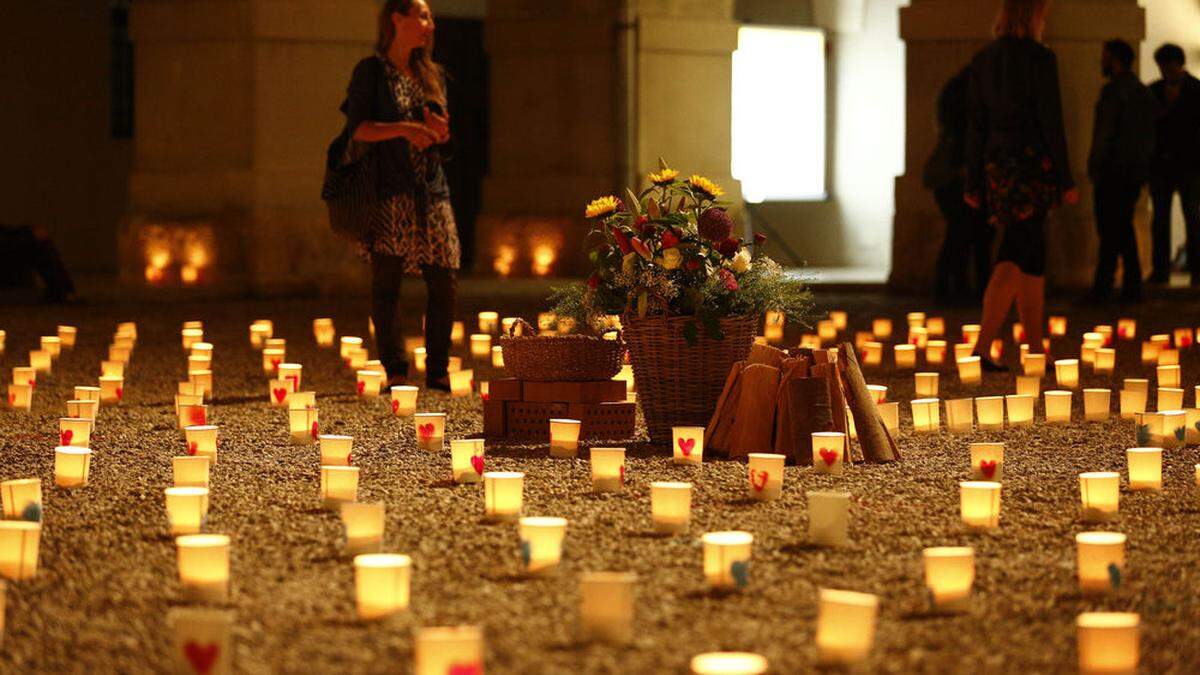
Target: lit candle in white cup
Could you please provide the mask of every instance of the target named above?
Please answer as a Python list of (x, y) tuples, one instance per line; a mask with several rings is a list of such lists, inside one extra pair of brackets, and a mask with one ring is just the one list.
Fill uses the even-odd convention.
[(1128, 448), (1127, 453), (1127, 465), (1129, 481), (1129, 489), (1134, 490), (1141, 490), (1158, 491), (1162, 489), (1162, 448)]
[(912, 410), (914, 429), (918, 432), (933, 432), (940, 429), (940, 400), (936, 398), (929, 398), (925, 399), (915, 399), (910, 402)]
[(489, 334), (472, 334), (470, 337), (470, 352), (473, 358), (477, 360), (483, 360), (490, 357), (492, 342), (492, 336)]
[(590, 461), (592, 477), (593, 492), (619, 492), (623, 490), (625, 475), (625, 448), (591, 448), (590, 453)]
[(663, 535), (681, 534), (687, 530), (690, 519), (692, 484), (685, 482), (664, 482), (651, 482), (651, 508), (653, 525), (656, 533)]
[(1186, 439), (1186, 413), (1181, 410), (1159, 412), (1161, 419), (1161, 431), (1160, 446), (1166, 449), (1176, 449), (1182, 447)]
[(936, 398), (938, 395), (939, 379), (939, 373), (935, 372), (919, 372), (914, 374), (915, 388), (915, 396), (923, 398)]
[(262, 351), (262, 368), (264, 373), (269, 374), (276, 374), (279, 365), (283, 363), (286, 358), (286, 350), (277, 348), (264, 348)]
[(769, 663), (765, 657), (758, 654), (746, 652), (709, 652), (696, 655), (690, 660), (690, 667), (692, 675), (763, 675), (768, 672)]
[(1028, 426), (1033, 424), (1035, 396), (1024, 394), (1005, 395), (1005, 406), (1008, 418), (1008, 424), (1013, 427)]
[(839, 547), (847, 545), (849, 541), (848, 533), (850, 494), (845, 492), (815, 491), (806, 491), (808, 511), (808, 539), (810, 543), (825, 547)]
[(817, 326), (818, 336), (823, 344), (830, 344), (836, 341), (838, 333), (838, 329), (831, 320), (819, 320)]
[(1071, 419), (1072, 392), (1060, 390), (1051, 390), (1044, 392), (1045, 412), (1045, 420), (1047, 424), (1069, 424)]
[(742, 531), (708, 532), (702, 536), (703, 550), (703, 569), (706, 582), (710, 588), (724, 590), (743, 589), (749, 582), (749, 568), (754, 537), (751, 533)]
[(580, 610), (582, 632), (585, 638), (620, 645), (628, 644), (633, 640), (634, 594), (637, 575), (631, 572), (586, 572), (581, 575), (580, 584), (581, 605)]
[(375, 397), (379, 396), (386, 377), (384, 371), (374, 370), (358, 370), (356, 373), (356, 392), (359, 397)]
[(874, 640), (878, 610), (878, 597), (874, 595), (840, 590), (821, 588), (819, 592), (819, 600), (816, 639), (819, 654), (818, 661), (823, 664), (852, 664), (863, 661), (870, 652)]
[(347, 466), (352, 465), (353, 436), (341, 435), (321, 434), (318, 438), (320, 457), (320, 465), (325, 466)]
[(863, 357), (863, 364), (869, 366), (877, 366), (882, 364), (883, 344), (879, 342), (869, 341), (864, 343), (862, 351)]
[(1073, 389), (1078, 387), (1079, 379), (1079, 359), (1059, 359), (1054, 362), (1057, 382), (1060, 388), (1069, 389)]
[(498, 312), (492, 311), (484, 311), (478, 313), (478, 324), (480, 333), (489, 334), (493, 334), (497, 332), (500, 318)]
[(1044, 376), (1046, 368), (1046, 355), (1042, 353), (1027, 353), (1022, 362), (1024, 375), (1032, 377), (1036, 377), (1040, 378)]
[(781, 497), (783, 485), (785, 456), (780, 454), (766, 453), (750, 453), (748, 457), (748, 490), (750, 498), (759, 501), (766, 501), (775, 500)]
[(1084, 522), (1105, 522), (1113, 520), (1117, 517), (1119, 508), (1119, 495), (1120, 475), (1115, 472), (1085, 472), (1079, 474), (1081, 499), (1081, 515)]
[(1109, 373), (1113, 372), (1115, 365), (1115, 350), (1111, 348), (1097, 348), (1095, 354), (1095, 359), (1093, 365), (1094, 371), (1098, 373), (1104, 372)]
[(965, 398), (945, 401), (946, 410), (947, 428), (954, 433), (970, 433), (974, 427), (974, 410), (973, 399)]
[(1085, 420), (1090, 421), (1102, 421), (1108, 419), (1110, 415), (1111, 405), (1111, 390), (1104, 388), (1086, 388), (1083, 390), (1084, 398), (1084, 412)]
[(844, 453), (846, 446), (846, 434), (839, 432), (812, 432), (811, 439), (813, 464), (816, 473), (835, 475), (842, 475), (844, 470)]
[(992, 481), (962, 481), (960, 485), (960, 506), (962, 522), (970, 529), (976, 531), (986, 531), (998, 527), (1000, 514), (1001, 496), (1001, 483)]
[(966, 611), (969, 607), (971, 593), (975, 575), (975, 561), (973, 547), (928, 547), (923, 550), (925, 585), (929, 592), (935, 607), (940, 611), (953, 613)]
[(227, 535), (213, 534), (195, 534), (176, 537), (179, 578), (186, 598), (193, 601), (216, 603), (226, 603), (229, 593), (230, 539)]
[(213, 425), (199, 425), (185, 427), (185, 437), (187, 453), (192, 456), (204, 456), (208, 458), (211, 464), (215, 464), (217, 460), (217, 439), (218, 427)]
[(1185, 411), (1185, 424), (1186, 428), (1185, 435), (1185, 443), (1191, 446), (1200, 445), (1200, 408), (1193, 408)]
[(957, 364), (960, 381), (962, 385), (972, 385), (979, 384), (982, 380), (981, 357), (977, 356), (968, 356), (963, 358), (957, 359)]
[(884, 385), (874, 385), (868, 384), (867, 389), (872, 398), (873, 402), (880, 403), (887, 401), (887, 393), (888, 387)]
[(470, 369), (449, 373), (449, 380), (451, 395), (456, 398), (467, 397), (473, 395), (473, 386), (474, 374), (473, 370)]
[(1144, 413), (1146, 409), (1147, 397), (1147, 392), (1137, 389), (1127, 389), (1121, 389), (1120, 396), (1120, 403), (1121, 417), (1124, 419), (1133, 419), (1136, 414)]
[(58, 325), (56, 329), (57, 336), (59, 339), (61, 347), (65, 349), (72, 349), (75, 344), (77, 336), (77, 327), (66, 325)]
[(293, 390), (291, 381), (282, 379), (270, 379), (268, 382), (268, 392), (269, 400), (272, 406), (281, 407), (290, 407), (290, 398), (294, 390)]
[(165, 502), (170, 534), (175, 535), (192, 534), (199, 533), (203, 527), (207, 518), (209, 503), (209, 489), (204, 487), (167, 487), (165, 491)]
[(289, 425), (292, 443), (299, 445), (309, 445), (315, 442), (319, 434), (318, 413), (316, 407), (289, 407)]
[(84, 447), (89, 447), (91, 429), (93, 425), (92, 420), (81, 418), (60, 418), (59, 426), (60, 430), (60, 434), (59, 445), (65, 446)]
[(180, 430), (190, 426), (202, 426), (208, 424), (208, 406), (200, 403), (188, 403), (179, 405), (177, 423)]
[(875, 337), (880, 340), (886, 340), (890, 338), (893, 332), (893, 324), (890, 318), (875, 318), (872, 323), (872, 331)]
[(41, 528), (41, 523), (22, 520), (0, 520), (0, 576), (17, 581), (34, 578), (38, 569)]
[(946, 359), (948, 348), (946, 340), (929, 340), (925, 348), (926, 362), (931, 365), (940, 365), (944, 363)]
[(339, 357), (344, 363), (349, 364), (350, 354), (352, 350), (362, 349), (363, 341), (362, 337), (352, 336), (342, 336), (339, 341)]
[(916, 360), (917, 346), (910, 344), (898, 344), (893, 347), (894, 351), (895, 365), (896, 369), (911, 369), (916, 367)]
[(484, 472), (484, 444), (482, 439), (458, 439), (450, 441), (452, 477), (456, 483), (466, 484), (480, 482)]
[(124, 378), (115, 376), (102, 376), (99, 378), (100, 400), (101, 404), (118, 404), (123, 400), (124, 390), (123, 382)]
[(575, 458), (578, 452), (581, 424), (580, 420), (568, 419), (549, 419), (550, 456), (557, 458)]
[(988, 396), (986, 397), (978, 397), (974, 399), (979, 428), (986, 430), (1002, 429), (1004, 425), (1004, 396)]
[(8, 385), (7, 392), (7, 400), (10, 408), (16, 410), (31, 411), (32, 403), (33, 386), (28, 383), (13, 383)]
[(0, 497), (2, 497), (4, 518), (12, 520), (24, 520), (36, 522), (40, 522), (42, 515), (42, 498), (41, 481), (37, 478), (13, 479), (0, 482)]
[(522, 560), (526, 574), (533, 576), (547, 576), (556, 574), (561, 559), (563, 542), (567, 525), (566, 518), (550, 517), (521, 517), (518, 522), (518, 531)]
[(123, 377), (124, 373), (125, 364), (119, 361), (103, 360), (101, 362), (101, 370), (100, 374), (103, 376), (119, 376)]
[(1164, 387), (1160, 386), (1157, 390), (1157, 395), (1156, 408), (1159, 412), (1183, 409), (1184, 403), (1184, 390), (1181, 388)]
[(369, 553), (355, 556), (353, 563), (355, 571), (356, 587), (356, 607), (359, 619), (372, 620), (387, 617), (408, 609), (409, 603), (412, 563), (411, 558), (406, 555), (381, 553)]
[(359, 473), (359, 468), (351, 466), (320, 466), (320, 493), (324, 508), (337, 511), (343, 503), (357, 501), (357, 493)]
[(516, 521), (520, 516), (523, 504), (523, 490), (524, 472), (484, 472), (484, 490), (485, 516), (487, 520), (498, 522), (509, 522)]
[(419, 628), (414, 631), (414, 675), (448, 675), (460, 673), (480, 674), (484, 672), (483, 663), (484, 652), (482, 630), (475, 626), (459, 626), (457, 627), (429, 627)]
[(1001, 482), (1003, 475), (1004, 453), (1004, 444), (997, 442), (977, 442), (969, 444), (969, 449), (973, 480), (980, 481), (986, 481)]
[(57, 486), (64, 488), (72, 488), (85, 487), (88, 481), (92, 451), (87, 448), (60, 446), (55, 448), (55, 482)]
[(385, 522), (385, 504), (378, 503), (343, 502), (340, 507), (340, 513), (345, 532), (347, 555), (354, 556), (367, 553), (377, 553), (381, 551)]
[(413, 418), (418, 448), (430, 452), (441, 452), (444, 448), (444, 436), (446, 417), (445, 413), (414, 413)]
[(391, 394), (391, 409), (394, 416), (403, 417), (412, 416), (416, 410), (419, 388), (415, 386), (405, 385), (398, 385), (390, 388)]
[(673, 444), (673, 460), (675, 464), (698, 465), (702, 463), (703, 455), (705, 427), (691, 426), (677, 426), (672, 428)]
[(209, 487), (209, 478), (210, 460), (208, 456), (178, 456), (172, 458), (173, 482), (176, 487)]
[(1160, 365), (1156, 367), (1157, 382), (1159, 387), (1168, 387), (1177, 388), (1181, 386), (1181, 367), (1178, 365)]
[(188, 381), (194, 385), (201, 395), (206, 397), (211, 398), (213, 390), (213, 378), (211, 369), (201, 369), (199, 370), (189, 370), (188, 375)]
[(1110, 592), (1119, 586), (1125, 565), (1125, 550), (1126, 535), (1114, 532), (1084, 532), (1076, 535), (1078, 580), (1083, 594), (1101, 594)]
[(1085, 675), (1096, 675), (1133, 674), (1137, 672), (1139, 661), (1139, 632), (1140, 616), (1135, 613), (1111, 612), (1084, 612), (1079, 615), (1076, 622), (1080, 674)]
[(313, 320), (313, 328), (314, 338), (318, 346), (325, 347), (333, 346), (335, 340), (336, 332), (335, 326), (332, 318), (318, 318)]
[(232, 633), (234, 611), (205, 608), (183, 607), (172, 607), (167, 614), (167, 620), (172, 636), (171, 672), (210, 675), (230, 675), (233, 671), (233, 661), (234, 651)]
[(899, 432), (899, 402), (877, 403), (877, 409), (888, 432), (894, 436)]
[(285, 380), (289, 382), (291, 391), (298, 391), (301, 389), (302, 373), (303, 368), (302, 364), (294, 363), (280, 363), (277, 369), (278, 380)]
[(267, 339), (271, 338), (273, 331), (273, 325), (265, 320), (261, 320), (253, 323), (249, 326), (249, 337), (252, 347), (256, 349), (261, 349)]

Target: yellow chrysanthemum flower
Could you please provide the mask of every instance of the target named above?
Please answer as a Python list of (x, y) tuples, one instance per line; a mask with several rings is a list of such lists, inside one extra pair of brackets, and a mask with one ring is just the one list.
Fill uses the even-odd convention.
[(588, 218), (598, 218), (606, 216), (616, 212), (620, 205), (619, 200), (613, 196), (605, 196), (594, 200), (587, 205), (584, 215)]
[(657, 172), (652, 172), (648, 174), (647, 179), (653, 184), (659, 187), (673, 183), (679, 177), (679, 171), (669, 168), (665, 168)]
[(692, 188), (702, 193), (710, 199), (714, 200), (724, 194), (724, 190), (712, 181), (704, 177), (697, 175), (691, 175), (688, 181)]

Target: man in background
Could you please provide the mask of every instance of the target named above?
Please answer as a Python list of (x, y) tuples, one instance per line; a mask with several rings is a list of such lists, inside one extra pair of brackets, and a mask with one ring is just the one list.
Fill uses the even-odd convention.
[(1150, 86), (1162, 109), (1157, 126), (1157, 139), (1153, 158), (1150, 186), (1154, 209), (1153, 226), (1153, 269), (1148, 281), (1157, 285), (1169, 282), (1171, 267), (1171, 209), (1175, 192), (1179, 192), (1186, 228), (1186, 257), (1193, 287), (1200, 286), (1200, 81), (1185, 70), (1185, 53), (1178, 45), (1166, 43), (1156, 51), (1154, 57), (1163, 77)]
[(1100, 241), (1099, 258), (1091, 294), (1092, 301), (1104, 301), (1111, 295), (1118, 256), (1123, 266), (1122, 300), (1136, 302), (1141, 298), (1141, 269), (1133, 220), (1136, 203), (1150, 174), (1151, 158), (1155, 148), (1155, 123), (1158, 116), (1158, 105), (1154, 96), (1133, 71), (1135, 56), (1133, 48), (1123, 40), (1111, 40), (1104, 44), (1101, 60), (1102, 73), (1107, 80), (1096, 105), (1093, 138), (1088, 160), (1088, 175), (1094, 186), (1094, 210)]

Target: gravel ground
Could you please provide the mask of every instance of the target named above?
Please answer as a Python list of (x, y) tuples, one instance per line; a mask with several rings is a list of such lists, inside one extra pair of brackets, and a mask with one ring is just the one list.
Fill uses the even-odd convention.
[[(882, 598), (876, 645), (864, 670), (878, 672), (1071, 672), (1076, 666), (1074, 617), (1084, 610), (1127, 610), (1141, 613), (1143, 672), (1200, 672), (1200, 502), (1191, 476), (1200, 454), (1194, 447), (1168, 453), (1162, 493), (1122, 492), (1121, 516), (1111, 527), (1129, 535), (1125, 581), (1114, 596), (1085, 600), (1076, 590), (1074, 534), (1089, 528), (1078, 520), (1078, 471), (1125, 469), (1124, 449), (1134, 444), (1133, 425), (1120, 421), (957, 435), (910, 433), (911, 373), (868, 372), (868, 382), (889, 385), (890, 400), (902, 401), (902, 463), (851, 467), (843, 477), (815, 476), (810, 468), (788, 467), (783, 499), (763, 504), (746, 501), (745, 464), (712, 460), (696, 471), (673, 466), (663, 453), (642, 443), (629, 443), (628, 487), (622, 495), (593, 495), (586, 460), (551, 460), (543, 447), (488, 447), (488, 469), (526, 471), (526, 514), (568, 517), (565, 561), (556, 579), (522, 579), (515, 526), (483, 524), (481, 486), (446, 486), (450, 458), (416, 451), (410, 422), (389, 417), (383, 401), (355, 401), (352, 375), (311, 341), (310, 318), (333, 313), (343, 334), (365, 323), (364, 307), (311, 300), (126, 307), (0, 309), (0, 327), (8, 331), (8, 351), (0, 357), (3, 376), (58, 322), (79, 325), (79, 343), (39, 385), (32, 415), (0, 408), (0, 478), (41, 477), (45, 508), (40, 571), (35, 580), (8, 584), (8, 624), (0, 659), (2, 672), (162, 672), (170, 646), (164, 615), (181, 601), (174, 544), (167, 531), (162, 490), (171, 483), (170, 459), (183, 448), (170, 397), (186, 369), (178, 332), (184, 319), (203, 319), (215, 351), (215, 423), (220, 425), (220, 458), (212, 473), (212, 508), (207, 530), (233, 537), (231, 608), (236, 609), (236, 670), (248, 673), (374, 673), (410, 671), (412, 626), (472, 623), (484, 625), (489, 673), (684, 673), (691, 655), (708, 650), (751, 650), (767, 655), (775, 673), (799, 673), (815, 664), (816, 589), (830, 587), (874, 593)], [(393, 621), (365, 624), (355, 619), (353, 567), (341, 551), (339, 519), (319, 507), (317, 449), (290, 446), (284, 412), (268, 406), (258, 355), (248, 346), (247, 325), (260, 316), (276, 320), (276, 334), (289, 338), (289, 360), (304, 363), (306, 388), (316, 388), (323, 430), (355, 435), (355, 462), (361, 469), (360, 500), (387, 502), (386, 548), (414, 558), (411, 613)], [(99, 361), (117, 320), (137, 319), (141, 336), (126, 378), (126, 402), (101, 411), (89, 487), (69, 492), (53, 487), (53, 446), (71, 385), (94, 384)], [(588, 570), (632, 570), (638, 574), (636, 642), (621, 649), (578, 642), (578, 577)], [(1000, 439), (1007, 444), (1001, 527), (992, 535), (968, 534), (959, 526), (957, 482), (968, 476), (967, 442)], [(974, 605), (966, 615), (940, 616), (928, 611), (921, 579), (921, 547), (967, 544), (977, 549)], [(728, 528), (754, 532), (753, 575), (745, 592), (721, 596), (704, 590), (699, 534)], [(850, 547), (831, 551), (806, 544), (805, 489), (840, 488), (853, 493)], [(667, 540), (650, 536), (648, 485), (664, 478), (696, 483), (691, 533)], [(419, 409), (449, 412), (448, 437), (470, 437), (482, 429), (479, 401), (423, 393)], [(826, 307), (847, 307), (857, 329), (877, 315), (891, 315), (903, 326), (903, 310), (920, 304), (868, 298), (821, 298)], [(1158, 302), (1141, 307), (1140, 335), (1200, 320), (1194, 304)], [(1065, 353), (1085, 327), (1132, 310), (1101, 307), (1071, 312), (1071, 338), (1053, 347)], [(1119, 348), (1117, 377), (1143, 375), (1135, 344)], [(975, 394), (1012, 392), (1012, 375), (988, 375)], [(943, 369), (942, 398), (970, 395)], [(1184, 385), (1195, 384), (1200, 356), (1184, 354)], [(951, 330), (974, 313), (946, 311)], [(1098, 386), (1102, 379), (1084, 372), (1083, 386)]]

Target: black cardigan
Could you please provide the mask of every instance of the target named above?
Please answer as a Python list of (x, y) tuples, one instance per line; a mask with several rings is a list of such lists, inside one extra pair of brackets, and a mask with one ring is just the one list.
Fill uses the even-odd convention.
[(1066, 146), (1056, 57), (1052, 51), (1037, 41), (1026, 38), (1001, 37), (986, 46), (972, 59), (968, 98), (968, 122), (966, 148), (966, 191), (980, 191), (984, 182), (983, 169), (986, 157), (993, 152), (1016, 153), (1029, 146), (1049, 156), (1053, 163), (1053, 171), (1060, 188), (1064, 190), (1074, 187)]

